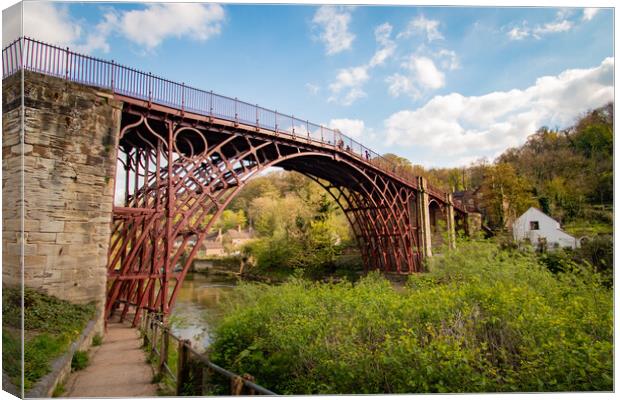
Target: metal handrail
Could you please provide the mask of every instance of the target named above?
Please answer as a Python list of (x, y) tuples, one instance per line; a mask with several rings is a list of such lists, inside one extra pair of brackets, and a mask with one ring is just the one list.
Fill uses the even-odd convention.
[[(23, 69), (57, 77), (79, 83), (108, 89), (118, 94), (147, 101), (151, 104), (158, 104), (205, 116), (220, 118), (271, 131), (277, 134), (287, 134), (299, 139), (314, 141), (337, 149), (372, 165), (376, 168), (389, 175), (406, 182), (414, 188), (419, 189), (416, 176), (404, 176), (398, 174), (399, 166), (341, 132), (337, 129), (333, 129), (253, 104), (169, 80), (154, 74), (145, 72), (110, 61), (82, 54), (28, 37), (23, 37), (15, 40), (2, 50), (3, 80)], [(445, 193), (427, 184), (427, 190), (431, 195), (445, 200)]]

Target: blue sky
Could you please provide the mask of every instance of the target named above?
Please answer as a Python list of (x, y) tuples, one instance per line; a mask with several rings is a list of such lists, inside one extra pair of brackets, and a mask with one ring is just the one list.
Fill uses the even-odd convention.
[[(93, 3), (26, 3), (24, 9), (24, 30), (26, 34), (161, 75), (165, 77), (338, 128), (381, 153), (394, 152), (424, 166), (460, 166), (484, 156), (491, 160), (507, 148), (521, 144), (540, 126), (563, 127), (571, 124), (580, 113), (613, 100), (613, 14), (612, 9), (376, 6), (344, 7), (340, 6), (280, 5)], [(10, 21), (15, 12), (3, 12), (3, 44), (13, 36)]]

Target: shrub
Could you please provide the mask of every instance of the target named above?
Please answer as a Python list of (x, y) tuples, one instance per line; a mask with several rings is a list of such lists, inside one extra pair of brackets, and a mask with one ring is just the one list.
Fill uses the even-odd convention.
[(99, 346), (101, 345), (103, 340), (101, 335), (99, 334), (95, 334), (92, 340), (92, 346)]
[(89, 362), (89, 357), (87, 352), (78, 350), (74, 353), (71, 364), (71, 367), (73, 371), (77, 371), (85, 369), (88, 366)]
[(356, 283), (316, 283), (295, 278), (282, 285), (242, 284), (234, 291), (216, 331), (210, 355), (215, 362), (240, 374), (248, 373), (256, 377), (258, 383), (282, 394), (468, 392), (612, 390), (613, 362), (612, 292), (601, 285), (599, 277), (586, 267), (552, 275), (532, 253), (501, 249), (487, 242), (473, 242), (460, 245), (458, 250), (431, 260), (428, 273), (412, 276), (405, 290), (396, 292), (387, 280), (373, 273)]

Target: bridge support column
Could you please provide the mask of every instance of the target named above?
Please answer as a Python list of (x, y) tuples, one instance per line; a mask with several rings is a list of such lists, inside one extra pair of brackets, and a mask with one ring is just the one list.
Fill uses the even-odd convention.
[(432, 257), (431, 227), (430, 225), (429, 194), (426, 192), (427, 184), (425, 177), (418, 177), (419, 194), (416, 197), (416, 205), (418, 217), (418, 231), (419, 245), (421, 249), (423, 257)]
[(446, 210), (447, 228), (449, 249), (455, 249), (456, 247), (455, 221), (454, 216), (454, 211), (452, 195), (450, 192), (446, 196), (446, 205), (447, 209)]

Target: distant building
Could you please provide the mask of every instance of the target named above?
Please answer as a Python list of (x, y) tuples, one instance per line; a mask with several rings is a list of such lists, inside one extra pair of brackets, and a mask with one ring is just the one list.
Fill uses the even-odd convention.
[(575, 248), (579, 246), (578, 241), (572, 236), (562, 230), (559, 223), (555, 220), (536, 208), (532, 207), (523, 214), (517, 218), (513, 224), (513, 236), (516, 241), (528, 240), (534, 245), (543, 244), (548, 248), (560, 247), (564, 248), (566, 247)]
[(230, 239), (233, 246), (240, 246), (253, 239), (254, 237), (252, 229), (243, 230), (239, 227), (236, 229), (232, 229), (228, 230), (226, 234)]
[(223, 245), (221, 241), (215, 240), (205, 240), (202, 245), (203, 253), (204, 257), (213, 256), (220, 257), (225, 255), (225, 250)]
[[(199, 257), (203, 257), (214, 256), (219, 257), (229, 255), (232, 247), (237, 249), (242, 245), (254, 238), (253, 229), (243, 230), (239, 227), (236, 229), (230, 229), (225, 233), (220, 229), (216, 232), (207, 235), (201, 245), (201, 248), (199, 252)], [(238, 249), (232, 252), (234, 253), (238, 253)], [(231, 245), (226, 245), (223, 243), (228, 243)]]

